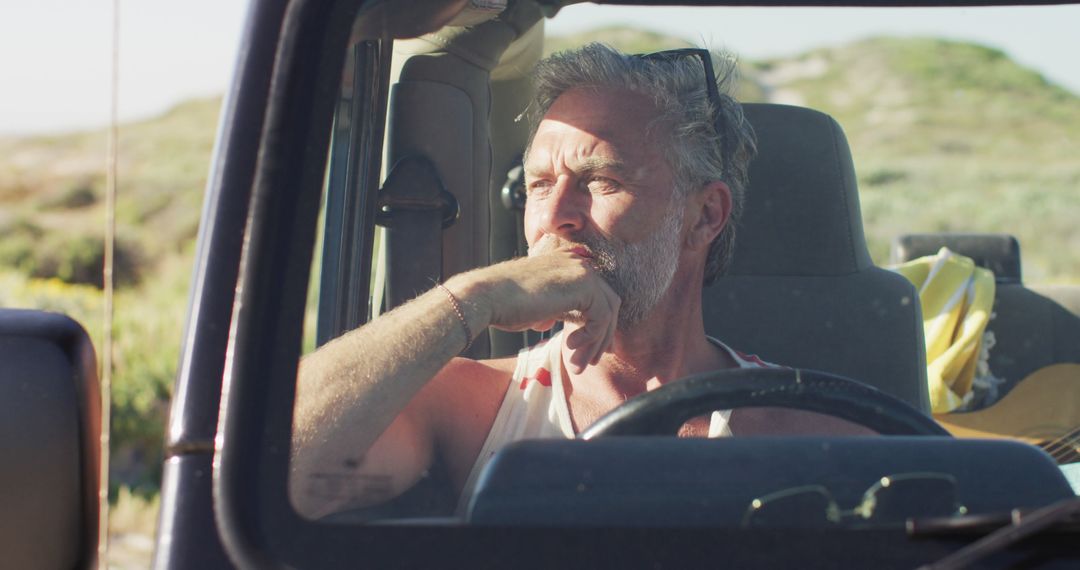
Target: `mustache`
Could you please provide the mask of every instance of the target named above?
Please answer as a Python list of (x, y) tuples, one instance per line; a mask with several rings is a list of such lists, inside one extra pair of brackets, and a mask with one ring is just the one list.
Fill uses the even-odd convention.
[(590, 248), (585, 244), (574, 242), (560, 238), (551, 234), (544, 234), (539, 240), (528, 247), (527, 255), (531, 257), (551, 252), (560, 249), (571, 249), (576, 246), (583, 247), (591, 253)]
[(575, 250), (592, 259), (598, 269), (613, 268), (618, 247), (609, 240), (599, 236), (584, 234), (568, 239), (551, 234), (546, 234), (528, 248), (527, 255), (531, 257), (558, 250)]

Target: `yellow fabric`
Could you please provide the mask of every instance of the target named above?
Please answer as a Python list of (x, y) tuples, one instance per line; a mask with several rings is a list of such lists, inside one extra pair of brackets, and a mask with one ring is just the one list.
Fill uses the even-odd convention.
[(990, 318), (995, 292), (995, 281), (991, 271), (976, 267), (972, 259), (943, 248), (935, 255), (923, 257), (898, 266), (893, 269), (909, 279), (919, 291), (923, 315), (929, 388), (932, 411), (936, 413), (950, 412), (960, 406), (970, 397), (983, 333)]

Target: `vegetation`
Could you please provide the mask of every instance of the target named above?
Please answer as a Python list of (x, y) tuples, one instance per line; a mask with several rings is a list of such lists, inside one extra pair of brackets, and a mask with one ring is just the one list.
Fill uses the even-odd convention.
[[(933, 39), (878, 38), (840, 47), (817, 50), (792, 58), (742, 63), (744, 100), (805, 104), (833, 114), (845, 128), (855, 155), (868, 240), (877, 263), (887, 263), (890, 239), (901, 233), (917, 231), (1005, 231), (1017, 236), (1024, 247), (1024, 270), (1029, 282), (1077, 280), (1080, 225), (1074, 222), (1080, 212), (1080, 104), (1076, 96), (1011, 61), (1004, 53), (979, 46)], [(113, 436), (114, 482), (151, 496), (158, 483), (165, 418), (180, 349), (196, 232), (220, 101), (213, 99), (188, 102), (158, 118), (121, 127), (117, 271)], [(99, 131), (60, 136), (0, 140), (0, 306), (37, 307), (67, 313), (84, 324), (101, 353), (101, 277), (105, 135)], [(683, 39), (611, 27), (588, 35), (552, 39), (549, 52), (598, 39), (631, 51), (643, 52), (690, 45)]]
[[(114, 273), (118, 289), (115, 300), (112, 438), (112, 466), (113, 498), (121, 485), (148, 496), (156, 493), (160, 479), (164, 425), (179, 353), (194, 244), (220, 100), (190, 101), (153, 120), (126, 125), (120, 128), (117, 215), (118, 235)], [(102, 265), (104, 254), (104, 165), (106, 137), (102, 131), (69, 135), (0, 140), (0, 261), (0, 306), (31, 307), (65, 313), (80, 321), (90, 334), (100, 358), (103, 332)]]
[(800, 103), (829, 112), (844, 126), (851, 144), (859, 177), (864, 220), (872, 253), (879, 263), (887, 261), (891, 238), (904, 232), (1004, 232), (1016, 235), (1024, 249), (1024, 272), (1029, 281), (1069, 281), (1077, 278), (1076, 261), (1070, 254), (1080, 242), (1080, 228), (1073, 221), (1080, 210), (1080, 162), (1080, 99), (1010, 60), (1002, 52), (980, 46), (928, 38), (912, 39), (878, 38), (838, 48), (813, 51), (795, 60), (773, 62), (773, 88)]

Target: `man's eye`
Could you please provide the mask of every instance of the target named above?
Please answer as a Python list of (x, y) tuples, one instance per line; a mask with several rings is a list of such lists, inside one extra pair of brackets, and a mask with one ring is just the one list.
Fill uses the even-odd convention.
[(589, 179), (587, 185), (590, 192), (609, 192), (617, 190), (620, 188), (620, 184), (616, 181), (610, 178), (602, 177), (594, 177)]
[(526, 192), (529, 194), (536, 192), (541, 192), (545, 191), (551, 187), (551, 182), (546, 180), (536, 180), (530, 181), (526, 183)]

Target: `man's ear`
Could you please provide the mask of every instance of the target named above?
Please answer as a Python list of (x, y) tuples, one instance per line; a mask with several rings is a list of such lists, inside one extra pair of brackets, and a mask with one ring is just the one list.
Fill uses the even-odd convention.
[(692, 209), (688, 214), (689, 230), (686, 235), (686, 245), (692, 249), (707, 249), (712, 242), (728, 223), (732, 208), (732, 201), (731, 190), (724, 182), (714, 181), (707, 184), (704, 188), (690, 196), (689, 204)]

